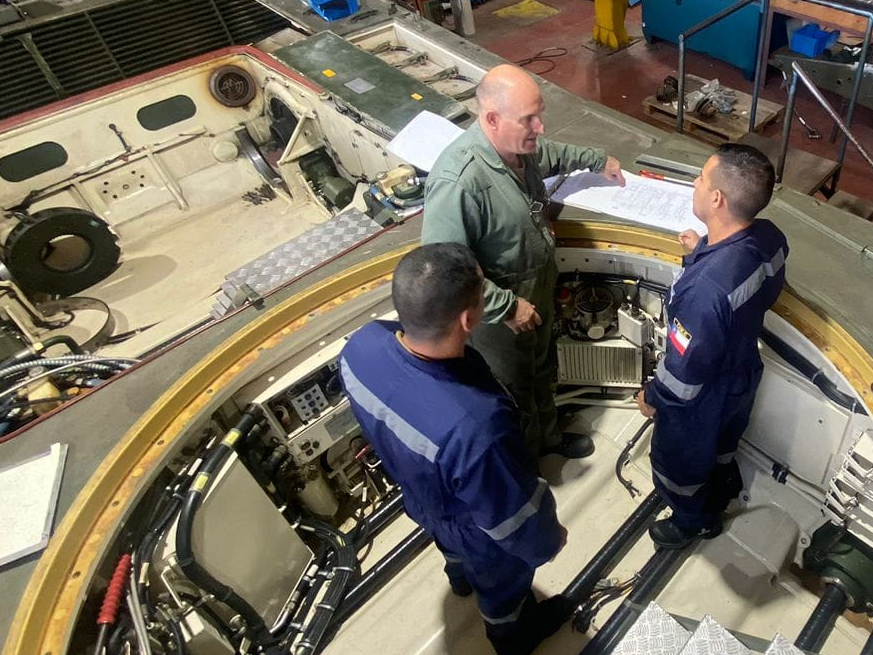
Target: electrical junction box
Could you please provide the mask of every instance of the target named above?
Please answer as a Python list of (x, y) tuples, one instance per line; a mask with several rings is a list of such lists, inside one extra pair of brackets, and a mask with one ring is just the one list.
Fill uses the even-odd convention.
[(360, 428), (351, 410), (348, 400), (343, 399), (335, 407), (328, 410), (319, 418), (299, 431), (288, 436), (287, 443), (291, 454), (299, 464), (304, 464), (318, 457), (343, 438), (350, 435), (360, 432)]
[(622, 307), (617, 310), (618, 322), (618, 331), (620, 335), (633, 344), (640, 347), (651, 342), (653, 337), (653, 322), (648, 316), (638, 309), (634, 310), (629, 308)]

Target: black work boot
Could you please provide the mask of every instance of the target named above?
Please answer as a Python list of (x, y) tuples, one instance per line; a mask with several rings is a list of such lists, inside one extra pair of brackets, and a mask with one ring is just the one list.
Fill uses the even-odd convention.
[(723, 529), (720, 520), (711, 526), (693, 530), (687, 530), (675, 524), (670, 518), (656, 521), (649, 529), (649, 533), (654, 543), (664, 549), (683, 549), (696, 539), (712, 539), (719, 535)]
[(542, 641), (555, 633), (569, 619), (573, 609), (572, 602), (560, 594), (540, 602), (535, 602), (532, 595), (523, 607), (518, 619), (511, 631), (498, 635), (493, 634), (485, 627), (488, 638), (498, 655), (530, 655)]
[(456, 596), (463, 597), (470, 596), (474, 591), (471, 585), (465, 576), (461, 576), (457, 577), (453, 576), (447, 576), (452, 591)]
[(541, 455), (554, 454), (558, 454), (569, 459), (579, 459), (587, 457), (593, 454), (595, 450), (595, 445), (590, 435), (572, 432), (564, 432), (558, 445), (543, 449)]

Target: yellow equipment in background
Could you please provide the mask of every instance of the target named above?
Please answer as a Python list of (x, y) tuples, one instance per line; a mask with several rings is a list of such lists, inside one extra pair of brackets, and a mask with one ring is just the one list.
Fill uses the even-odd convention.
[(595, 43), (615, 49), (630, 45), (631, 39), (624, 26), (624, 22), (628, 4), (627, 0), (594, 0), (596, 20), (593, 31), (593, 39)]

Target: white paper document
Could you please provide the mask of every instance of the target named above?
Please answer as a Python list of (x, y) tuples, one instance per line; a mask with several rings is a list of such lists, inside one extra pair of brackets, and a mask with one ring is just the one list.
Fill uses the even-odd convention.
[(429, 173), (437, 158), (448, 145), (465, 131), (445, 118), (426, 110), (424, 110), (409, 122), (387, 145), (387, 150), (419, 169)]
[(577, 171), (569, 175), (552, 195), (552, 199), (567, 205), (591, 210), (678, 233), (690, 228), (702, 235), (706, 233), (706, 227), (692, 212), (693, 187), (662, 180), (646, 178), (623, 171), (627, 186), (621, 187), (599, 174)]
[(68, 445), (57, 443), (47, 452), (4, 467), (0, 471), (0, 559), (1, 566), (42, 549), (47, 545), (51, 533)]

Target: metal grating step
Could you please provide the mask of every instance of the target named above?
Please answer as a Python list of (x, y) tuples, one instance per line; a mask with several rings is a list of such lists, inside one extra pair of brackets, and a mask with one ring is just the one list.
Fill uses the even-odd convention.
[(262, 294), (311, 270), (333, 257), (360, 243), (381, 230), (382, 226), (369, 216), (355, 208), (344, 212), (250, 262), (228, 275), (212, 311), (214, 317), (219, 318), (242, 304), (253, 291)]
[(752, 655), (750, 651), (731, 634), (708, 615), (706, 615), (679, 653), (679, 655)]
[(613, 651), (611, 655), (677, 655), (691, 636), (679, 623), (655, 603), (651, 602)]
[(787, 639), (779, 633), (777, 633), (772, 642), (766, 651), (764, 655), (804, 655), (802, 651), (796, 647)]

